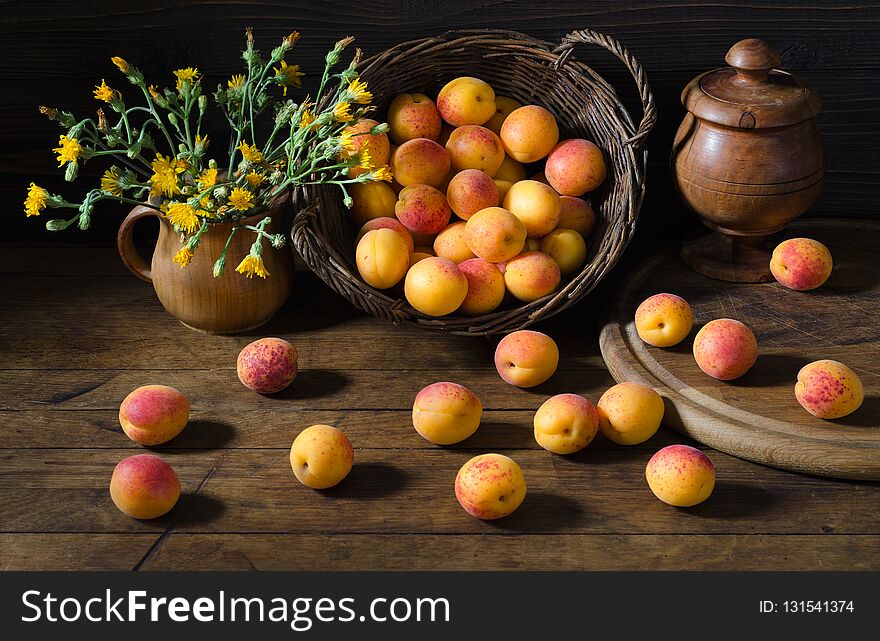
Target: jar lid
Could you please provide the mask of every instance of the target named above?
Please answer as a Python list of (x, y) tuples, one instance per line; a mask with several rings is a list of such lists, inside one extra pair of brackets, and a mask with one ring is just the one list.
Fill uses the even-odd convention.
[(698, 118), (736, 128), (755, 129), (788, 126), (812, 118), (820, 111), (821, 101), (812, 89), (793, 75), (775, 68), (780, 62), (780, 55), (763, 41), (756, 38), (738, 41), (728, 52), (724, 60), (731, 66), (707, 72), (693, 79), (683, 91), (681, 99), (686, 109)]

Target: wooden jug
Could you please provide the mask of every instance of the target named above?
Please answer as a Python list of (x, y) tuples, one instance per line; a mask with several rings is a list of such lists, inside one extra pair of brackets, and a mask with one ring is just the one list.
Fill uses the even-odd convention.
[[(233, 334), (257, 327), (267, 322), (285, 302), (292, 290), (293, 258), (289, 248), (274, 249), (264, 240), (263, 260), (270, 276), (249, 278), (235, 271), (236, 266), (249, 252), (255, 235), (251, 230), (241, 229), (233, 237), (227, 250), (226, 267), (223, 277), (215, 278), (212, 272), (214, 263), (223, 250), (232, 227), (230, 223), (214, 224), (204, 233), (189, 265), (183, 268), (171, 260), (182, 247), (180, 237), (167, 219), (154, 209), (139, 205), (133, 209), (121, 224), (117, 238), (119, 253), (124, 263), (134, 275), (152, 284), (161, 303), (168, 312), (189, 328), (212, 334)], [(157, 216), (160, 225), (157, 243), (149, 266), (134, 246), (132, 231), (136, 222), (149, 216)], [(273, 219), (265, 231), (278, 234), (287, 198), (275, 203), (269, 211), (243, 220), (240, 224), (255, 225), (268, 215)]]

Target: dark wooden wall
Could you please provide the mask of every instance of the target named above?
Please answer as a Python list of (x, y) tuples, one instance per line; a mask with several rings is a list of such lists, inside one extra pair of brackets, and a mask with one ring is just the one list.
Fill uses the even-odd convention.
[[(251, 24), (263, 49), (268, 50), (285, 34), (295, 29), (304, 35), (295, 52), (295, 61), (314, 74), (319, 70), (324, 53), (337, 38), (351, 33), (368, 55), (405, 40), (457, 28), (501, 28), (518, 30), (554, 42), (570, 30), (588, 27), (617, 36), (642, 61), (657, 98), (660, 119), (651, 138), (648, 191), (640, 225), (641, 238), (676, 237), (696, 220), (684, 210), (671, 188), (666, 165), (673, 135), (683, 114), (678, 95), (687, 81), (699, 72), (722, 65), (726, 49), (739, 38), (766, 38), (783, 53), (783, 67), (794, 71), (811, 83), (825, 101), (820, 123), (828, 153), (829, 171), (824, 195), (812, 212), (822, 215), (876, 217), (880, 177), (880, 5), (876, 2), (817, 0), (743, 3), (739, 0), (694, 1), (534, 0), (399, 0), (259, 1), (135, 0), (50, 2), (30, 0), (0, 2), (0, 113), (0, 197), (2, 201), (3, 239), (18, 241), (72, 241), (75, 230), (50, 235), (36, 219), (25, 220), (20, 205), (29, 179), (73, 195), (85, 188), (63, 184), (49, 149), (57, 142), (58, 129), (35, 111), (39, 104), (63, 106), (80, 114), (92, 113), (96, 106), (90, 90), (103, 76), (116, 87), (127, 87), (108, 59), (117, 54), (139, 65), (149, 78), (166, 83), (171, 69), (193, 64), (208, 74), (208, 86), (238, 70), (244, 27)], [(582, 49), (577, 55), (609, 79), (629, 105), (637, 105), (632, 81), (610, 55), (598, 49)], [(118, 205), (101, 205), (88, 241), (110, 243), (123, 210)], [(86, 170), (84, 176), (99, 174), (97, 165)]]

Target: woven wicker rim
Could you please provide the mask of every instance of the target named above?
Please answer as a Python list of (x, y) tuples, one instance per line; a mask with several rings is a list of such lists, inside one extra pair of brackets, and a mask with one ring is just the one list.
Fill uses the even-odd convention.
[[(657, 118), (654, 99), (641, 65), (617, 40), (589, 29), (569, 33), (558, 46), (513, 31), (481, 30), (477, 31), (451, 31), (440, 36), (402, 43), (364, 61), (360, 68), (361, 77), (369, 83), (381, 114), (395, 94), (421, 91), (433, 96), (445, 82), (459, 75), (473, 75), (488, 81), (498, 94), (549, 108), (559, 122), (562, 137), (583, 137), (593, 140), (605, 151), (608, 174), (603, 185), (590, 196), (597, 215), (597, 225), (589, 242), (588, 261), (580, 273), (564, 282), (559, 290), (534, 302), (476, 317), (458, 315), (434, 318), (418, 312), (392, 290), (376, 290), (362, 281), (354, 264), (354, 235), (339, 189), (322, 186), (307, 186), (294, 194), (295, 217), (292, 232), (293, 245), (306, 263), (325, 283), (362, 310), (391, 322), (467, 335), (489, 335), (518, 331), (565, 309), (590, 292), (619, 259), (632, 236), (645, 188), (646, 152), (644, 143)], [(597, 72), (572, 57), (574, 47), (581, 43), (602, 46), (621, 60), (636, 81), (644, 115), (637, 128), (612, 88)]]

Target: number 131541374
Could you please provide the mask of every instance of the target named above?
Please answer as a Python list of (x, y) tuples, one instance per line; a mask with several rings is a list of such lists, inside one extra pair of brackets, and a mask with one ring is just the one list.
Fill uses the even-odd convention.
[(853, 600), (789, 600), (778, 602), (767, 600), (761, 600), (759, 607), (761, 613), (808, 614), (822, 614), (853, 613), (855, 609)]

